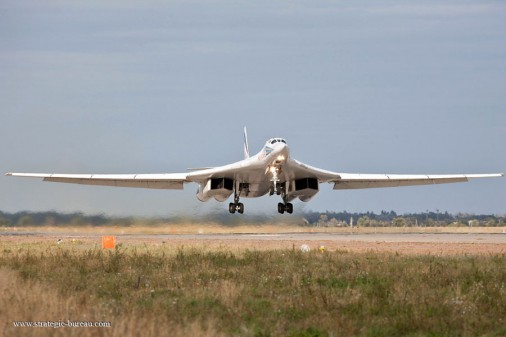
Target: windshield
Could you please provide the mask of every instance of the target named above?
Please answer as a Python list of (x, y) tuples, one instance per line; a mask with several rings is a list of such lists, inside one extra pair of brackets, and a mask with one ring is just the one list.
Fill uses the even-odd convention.
[(286, 143), (286, 141), (284, 139), (280, 138), (275, 138), (270, 140), (269, 139), (268, 143), (273, 144), (280, 142), (284, 143), (285, 145)]

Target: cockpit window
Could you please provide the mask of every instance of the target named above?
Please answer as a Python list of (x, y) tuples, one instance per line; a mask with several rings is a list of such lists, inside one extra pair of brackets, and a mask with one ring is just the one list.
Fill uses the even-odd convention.
[(278, 142), (281, 142), (286, 144), (286, 141), (283, 139), (272, 139), (268, 142), (271, 144), (274, 144)]

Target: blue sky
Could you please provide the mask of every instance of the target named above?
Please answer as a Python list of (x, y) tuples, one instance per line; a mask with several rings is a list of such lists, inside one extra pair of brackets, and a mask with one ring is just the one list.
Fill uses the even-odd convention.
[[(183, 172), (188, 167), (217, 166), (242, 159), (242, 126), (247, 125), (251, 152), (257, 152), (268, 137), (286, 137), (294, 157), (313, 166), (340, 172), (381, 173), (482, 173), (506, 171), (506, 5), (499, 1), (274, 1), (26, 1), (1, 2), (0, 7), (0, 172), (137, 173)], [(78, 211), (122, 215), (163, 215), (227, 211), (227, 204), (214, 202), (202, 203), (195, 198), (196, 184), (186, 185), (184, 191), (160, 191), (57, 184), (3, 177), (0, 177), (0, 209), (5, 211), (34, 210)], [(440, 209), (452, 212), (506, 213), (506, 178), (447, 185), (354, 191), (332, 191), (330, 186), (322, 185), (320, 193), (309, 203), (296, 203), (296, 210), (396, 211), (401, 213)], [(279, 198), (244, 199), (247, 211), (274, 213)]]

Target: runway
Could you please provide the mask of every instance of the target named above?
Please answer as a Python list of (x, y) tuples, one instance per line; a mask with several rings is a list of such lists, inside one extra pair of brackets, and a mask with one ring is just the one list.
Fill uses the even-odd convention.
[[(471, 233), (467, 234), (445, 233), (370, 233), (366, 234), (362, 233), (357, 234), (353, 233), (348, 234), (344, 233), (280, 233), (276, 234), (260, 233), (231, 233), (227, 234), (119, 234), (115, 236), (119, 239), (149, 239), (172, 240), (216, 240), (239, 241), (244, 240), (267, 241), (318, 241), (341, 242), (353, 241), (370, 242), (387, 242), (450, 243), (479, 243), (506, 244), (506, 233)], [(102, 236), (102, 234), (85, 233), (62, 233), (40, 232), (0, 232), (0, 237), (17, 236), (42, 237), (79, 238), (97, 238)]]
[[(485, 253), (498, 254), (506, 254), (506, 233), (471, 233), (467, 234), (455, 233), (355, 233), (282, 233), (273, 234), (267, 233), (242, 233), (208, 234), (115, 234), (118, 243), (122, 243), (125, 247), (138, 245), (151, 246), (167, 246), (176, 247), (180, 246), (212, 249), (216, 247), (234, 249), (288, 249), (298, 248), (301, 244), (306, 244), (314, 249), (324, 246), (328, 250), (392, 252), (415, 254), (458, 254), (462, 253), (477, 254)], [(0, 232), (0, 240), (23, 242), (54, 242), (60, 239), (69, 242), (77, 240), (80, 242), (97, 244), (105, 233), (82, 233), (24, 232)]]
[(481, 243), (506, 244), (506, 234), (425, 234), (415, 234), (411, 233), (407, 234), (398, 233), (388, 234), (358, 234), (326, 233), (284, 233), (282, 234), (213, 234), (169, 235), (148, 235), (143, 238), (173, 239), (208, 240), (234, 240), (281, 241), (291, 240), (292, 241), (308, 241), (312, 242), (316, 241), (339, 242), (357, 241), (364, 242), (415, 242), (438, 243)]

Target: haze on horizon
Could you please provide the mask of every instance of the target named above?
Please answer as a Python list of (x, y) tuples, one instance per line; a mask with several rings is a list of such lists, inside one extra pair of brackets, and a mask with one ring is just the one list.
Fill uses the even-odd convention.
[[(490, 173), (506, 171), (505, 141), (506, 123), (506, 5), (498, 1), (425, 1), (421, 3), (376, 2), (371, 0), (356, 3), (320, 1), (147, 1), (140, 3), (132, 1), (25, 1), (0, 3), (0, 172), (117, 173), (185, 172), (186, 168), (224, 165), (242, 159), (242, 126), (248, 126), (250, 151), (255, 154), (269, 137), (286, 137), (293, 157), (307, 164), (334, 171), (365, 173)], [(200, 214), (227, 210), (227, 203), (201, 203), (194, 197), (198, 185), (188, 184), (182, 192), (69, 185), (0, 176), (0, 210), (10, 212), (25, 210), (139, 215)], [(349, 191), (334, 191), (324, 184), (312, 202), (295, 204), (295, 210), (368, 211), (394, 210), (398, 213), (436, 211), (506, 214), (506, 177), (445, 185)], [(275, 213), (279, 197), (265, 197), (243, 200), (249, 212)]]

